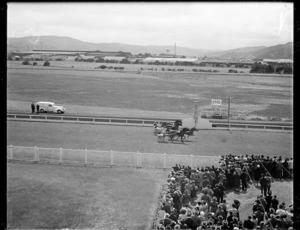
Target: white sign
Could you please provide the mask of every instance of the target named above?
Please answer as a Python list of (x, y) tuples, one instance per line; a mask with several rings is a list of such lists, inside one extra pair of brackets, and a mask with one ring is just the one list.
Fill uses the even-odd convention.
[(220, 99), (212, 99), (211, 102), (212, 105), (218, 105), (218, 106), (222, 104), (222, 100)]

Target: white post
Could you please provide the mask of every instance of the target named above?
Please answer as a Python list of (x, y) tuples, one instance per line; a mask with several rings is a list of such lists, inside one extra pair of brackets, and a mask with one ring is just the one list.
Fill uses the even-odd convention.
[(113, 165), (113, 150), (111, 150), (111, 168)]
[(37, 161), (38, 163), (39, 159), (39, 153), (38, 148), (39, 147), (35, 146), (35, 161)]
[(60, 165), (62, 162), (62, 154), (63, 152), (62, 147), (60, 147)]
[(141, 152), (139, 152), (140, 162), (140, 169), (142, 166), (142, 159)]
[(88, 152), (87, 154), (87, 149), (85, 149), (85, 165), (87, 165), (87, 156)]
[(35, 146), (35, 154), (34, 161), (37, 161), (37, 146)]
[(191, 154), (191, 169), (193, 166), (193, 154)]
[(166, 153), (163, 154), (164, 160), (164, 169), (166, 169)]
[(14, 146), (10, 145), (10, 159), (13, 159), (13, 147)]

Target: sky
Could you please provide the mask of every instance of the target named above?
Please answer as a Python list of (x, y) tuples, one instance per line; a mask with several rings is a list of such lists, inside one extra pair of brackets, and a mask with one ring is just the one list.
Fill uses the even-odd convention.
[(17, 37), (51, 35), (71, 37), (85, 42), (100, 43), (109, 43), (113, 42), (136, 45), (168, 45), (173, 46), (175, 42), (177, 46), (199, 49), (214, 50), (223, 50), (253, 46), (269, 46), (293, 42), (293, 27), (294, 7), (293, 3), (276, 2), (220, 3), (181, 2), (147, 3), (143, 2), (93, 3), (51, 3), (7, 3), (7, 34), (8, 38)]

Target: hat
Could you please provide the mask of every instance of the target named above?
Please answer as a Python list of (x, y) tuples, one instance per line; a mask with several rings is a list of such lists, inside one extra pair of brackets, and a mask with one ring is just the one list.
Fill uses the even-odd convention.
[(239, 230), (239, 228), (238, 227), (234, 227), (233, 230)]
[(173, 177), (171, 177), (171, 181), (175, 181), (175, 178)]

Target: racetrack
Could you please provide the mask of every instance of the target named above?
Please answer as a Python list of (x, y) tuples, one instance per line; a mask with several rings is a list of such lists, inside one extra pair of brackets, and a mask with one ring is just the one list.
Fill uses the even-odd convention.
[(183, 145), (180, 141), (161, 143), (157, 143), (157, 137), (153, 135), (153, 128), (147, 127), (115, 126), (103, 125), (81, 124), (53, 123), (11, 121), (7, 121), (7, 145), (48, 147), (51, 148), (61, 148), (84, 149), (95, 150), (136, 151), (151, 153), (188, 154), (193, 154), (205, 156), (216, 156), (229, 153), (236, 154), (279, 156), (293, 157), (292, 149), (293, 147), (292, 133), (278, 133), (271, 132), (212, 130), (202, 130), (195, 133), (196, 137), (191, 137)]

